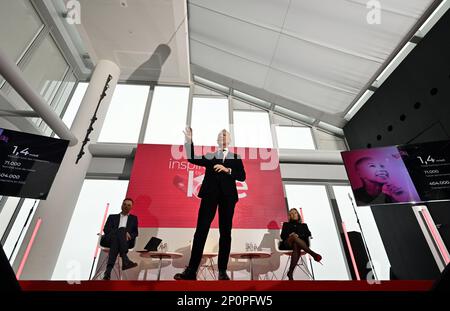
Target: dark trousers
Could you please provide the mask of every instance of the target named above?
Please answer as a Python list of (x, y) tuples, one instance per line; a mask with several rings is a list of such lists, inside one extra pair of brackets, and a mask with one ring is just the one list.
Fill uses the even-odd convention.
[(218, 205), (219, 215), (219, 231), (220, 235), (219, 244), (218, 267), (219, 271), (226, 270), (228, 263), (229, 255), (231, 247), (231, 236), (232, 222), (236, 200), (232, 198), (223, 196), (219, 196), (215, 197), (208, 197), (202, 198), (198, 214), (197, 225), (194, 236), (190, 260), (189, 265), (189, 269), (196, 272), (201, 261), (205, 243), (207, 238), (211, 223), (215, 216)]
[(119, 228), (114, 230), (113, 230), (107, 234), (102, 237), (100, 244), (101, 246), (110, 248), (109, 253), (107, 265), (107, 271), (110, 272), (114, 266), (118, 255), (122, 257), (123, 262), (127, 262), (128, 258), (126, 254), (128, 253), (128, 249), (133, 247), (130, 242), (126, 238), (126, 228)]

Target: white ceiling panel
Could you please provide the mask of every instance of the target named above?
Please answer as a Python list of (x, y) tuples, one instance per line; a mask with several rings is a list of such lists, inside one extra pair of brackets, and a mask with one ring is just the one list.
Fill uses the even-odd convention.
[(366, 19), (371, 10), (366, 0), (251, 0), (246, 1), (232, 0), (189, 0), (189, 19), (191, 54), (191, 63), (208, 75), (204, 77), (213, 81), (216, 78), (242, 87), (241, 91), (254, 96), (258, 93), (267, 93), (265, 100), (284, 98), (292, 102), (298, 103), (298, 109), (293, 109), (291, 102), (289, 108), (308, 116), (314, 117), (331, 124), (342, 126), (346, 112), (392, 55), (409, 37), (421, 18), (428, 14), (429, 8), (438, 2), (431, 0), (380, 0), (381, 24), (370, 24)]
[[(189, 84), (190, 78), (188, 36), (186, 14), (188, 10), (184, 1), (172, 0), (124, 0), (120, 1), (102, 0), (79, 0), (81, 11), (81, 24), (75, 25), (94, 64), (101, 59), (107, 59), (117, 63), (121, 69), (121, 79), (152, 81), (156, 79), (161, 83)], [(161, 50), (161, 45), (169, 47)]]
[(206, 68), (212, 71), (219, 72), (227, 76), (232, 79), (247, 81), (247, 83), (255, 86), (259, 88), (263, 88), (268, 69), (268, 67), (245, 59), (206, 45), (191, 39), (190, 43), (191, 57), (191, 63), (201, 63)]
[(201, 21), (190, 25), (190, 38), (208, 45), (216, 47), (231, 54), (238, 55), (262, 64), (269, 65), (275, 48), (279, 33), (268, 29), (256, 26), (234, 18), (230, 18), (224, 15), (204, 9), (200, 7), (192, 6), (189, 11), (190, 19)]
[[(379, 0), (381, 7), (382, 11), (387, 11), (395, 13), (399, 15), (403, 15), (412, 17), (416, 19), (420, 18), (424, 12), (424, 7), (428, 7), (434, 1), (430, 0)], [(347, 0), (345, 1), (357, 3), (365, 7), (367, 6), (368, 0)]]
[[(272, 69), (270, 69), (266, 83), (266, 90), (276, 94), (283, 94), (283, 97), (302, 104), (313, 107), (324, 112), (333, 114), (341, 111), (348, 105), (348, 101), (355, 97), (354, 95), (334, 89), (328, 88), (324, 88), (316, 83), (311, 82), (289, 74)], [(304, 113), (300, 108), (296, 111), (300, 113)], [(331, 106), (330, 103), (334, 103)]]
[[(389, 56), (403, 37), (413, 26), (417, 19), (408, 15), (400, 15), (391, 11), (383, 10), (385, 1), (381, 1), (381, 24), (369, 24), (366, 19), (369, 11), (366, 6), (366, 2), (362, 5), (356, 2), (350, 1), (322, 0), (320, 1), (292, 1), (283, 32), (321, 45), (364, 57), (382, 62)], [(340, 2), (339, 6), (334, 4)]]
[(376, 71), (379, 67), (379, 63), (345, 53), (332, 49), (326, 48), (287, 36), (280, 36), (278, 47), (271, 67), (277, 69), (288, 72), (292, 74), (306, 78), (321, 84), (325, 87), (337, 88), (356, 95), (366, 82)]
[(244, 21), (274, 29), (278, 31), (282, 28), (285, 16), (287, 12), (289, 4), (292, 0), (279, 0), (275, 1), (271, 0), (194, 0), (189, 1), (191, 9), (196, 6), (205, 8), (219, 12), (225, 15), (231, 16)]

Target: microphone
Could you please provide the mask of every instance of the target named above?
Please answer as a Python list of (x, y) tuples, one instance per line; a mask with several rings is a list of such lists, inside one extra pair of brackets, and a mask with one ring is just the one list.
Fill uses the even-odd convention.
[(351, 202), (353, 202), (353, 199), (350, 193), (348, 193), (348, 196)]

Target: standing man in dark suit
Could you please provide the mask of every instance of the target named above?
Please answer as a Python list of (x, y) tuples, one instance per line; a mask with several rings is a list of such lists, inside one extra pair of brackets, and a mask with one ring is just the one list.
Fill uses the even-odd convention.
[(123, 210), (118, 214), (109, 215), (103, 230), (104, 234), (101, 239), (100, 244), (101, 246), (110, 248), (107, 266), (103, 280), (110, 280), (112, 270), (119, 254), (122, 258), (122, 270), (126, 270), (137, 266), (138, 265), (130, 260), (127, 255), (128, 250), (134, 247), (136, 238), (138, 235), (138, 220), (136, 216), (130, 214), (131, 209), (133, 204), (133, 200), (129, 198), (125, 198), (122, 203), (121, 209)]
[(232, 222), (235, 206), (238, 200), (238, 194), (236, 186), (236, 180), (241, 181), (245, 181), (246, 175), (242, 161), (238, 155), (228, 151), (228, 147), (231, 140), (230, 132), (223, 130), (219, 133), (217, 140), (219, 150), (214, 153), (210, 153), (203, 156), (198, 156), (194, 154), (194, 146), (192, 140), (192, 129), (188, 127), (185, 131), (185, 148), (187, 156), (189, 162), (193, 164), (206, 167), (205, 174), (199, 194), (201, 201), (198, 215), (196, 231), (194, 235), (190, 261), (188, 267), (181, 273), (177, 274), (173, 277), (177, 280), (195, 280), (198, 267), (202, 258), (204, 247), (212, 220), (213, 220), (218, 206), (219, 214), (219, 230), (220, 234), (219, 245), (218, 265), (219, 273), (219, 280), (229, 280), (226, 270), (227, 270), (228, 260), (231, 247), (231, 236)]

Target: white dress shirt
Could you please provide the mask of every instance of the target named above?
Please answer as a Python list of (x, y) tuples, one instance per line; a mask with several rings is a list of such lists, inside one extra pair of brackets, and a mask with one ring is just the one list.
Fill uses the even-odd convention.
[[(227, 156), (229, 151), (228, 148), (223, 148), (225, 149), (221, 149), (221, 151), (223, 154), (222, 162), (224, 162)], [(231, 175), (231, 168), (229, 168), (229, 170), (228, 174)]]
[(120, 220), (118, 229), (119, 228), (126, 228), (128, 218), (128, 214), (126, 215), (122, 215), (124, 214), (120, 213)]
[(224, 162), (226, 158), (229, 151), (228, 152), (228, 148), (226, 148), (222, 150), (223, 154), (222, 162)]

